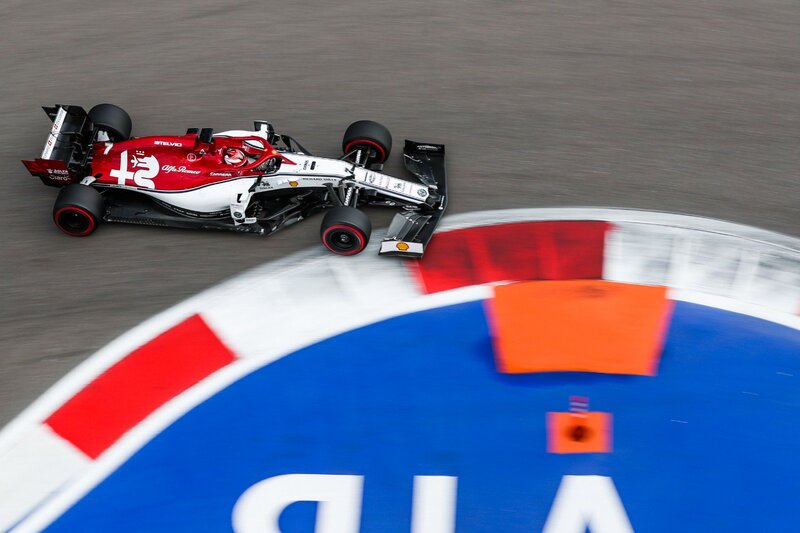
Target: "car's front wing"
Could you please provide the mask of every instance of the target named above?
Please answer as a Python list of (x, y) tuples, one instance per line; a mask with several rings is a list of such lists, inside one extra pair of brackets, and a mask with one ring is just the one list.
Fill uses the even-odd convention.
[(406, 168), (428, 187), (431, 196), (424, 204), (401, 212), (395, 215), (381, 244), (380, 254), (410, 257), (422, 257), (436, 227), (445, 211), (447, 203), (447, 192), (445, 158), (445, 145), (422, 143), (406, 140), (404, 150), (404, 160)]

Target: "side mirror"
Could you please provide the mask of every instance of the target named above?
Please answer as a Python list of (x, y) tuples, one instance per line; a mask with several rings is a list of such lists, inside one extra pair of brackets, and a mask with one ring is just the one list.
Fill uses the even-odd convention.
[(268, 138), (268, 142), (272, 143), (275, 136), (275, 131), (271, 123), (267, 121), (261, 120), (255, 120), (254, 123), (254, 130), (266, 133)]
[(200, 142), (206, 144), (210, 143), (213, 135), (213, 128), (202, 128), (198, 138)]

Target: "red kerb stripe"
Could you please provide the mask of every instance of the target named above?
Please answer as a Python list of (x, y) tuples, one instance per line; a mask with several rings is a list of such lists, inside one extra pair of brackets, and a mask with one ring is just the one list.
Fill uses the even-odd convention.
[(504, 224), (457, 230), (435, 234), (424, 257), (417, 265), (425, 293), (432, 293), (472, 285), (505, 280), (531, 280), (602, 279), (605, 235), (611, 224), (600, 221), (542, 221)]
[(97, 457), (129, 430), (166, 402), (235, 359), (235, 355), (216, 336), (199, 315), (194, 315), (131, 353), (103, 373), (50, 416), (46, 422), (54, 431), (93, 458)]

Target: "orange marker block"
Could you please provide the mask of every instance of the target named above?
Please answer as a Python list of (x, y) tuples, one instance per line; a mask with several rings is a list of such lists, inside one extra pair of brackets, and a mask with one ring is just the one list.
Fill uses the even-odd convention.
[(568, 372), (589, 372), (614, 374), (655, 375), (664, 339), (672, 311), (672, 302), (666, 298), (666, 288), (591, 280), (535, 281), (496, 286), (494, 299), (487, 303), (493, 336), (496, 365), (499, 371), (506, 373)]
[(565, 454), (572, 453), (610, 453), (612, 449), (612, 417), (611, 413), (597, 412), (576, 413), (568, 412), (548, 412), (547, 417), (547, 451), (551, 453)]

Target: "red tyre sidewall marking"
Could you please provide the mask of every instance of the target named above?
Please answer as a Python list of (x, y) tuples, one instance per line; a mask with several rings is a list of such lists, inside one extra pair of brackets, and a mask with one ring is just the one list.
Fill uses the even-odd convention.
[[(360, 253), (366, 246), (366, 239), (363, 233), (356, 228), (348, 225), (338, 224), (328, 228), (323, 232), (322, 239), (323, 243), (328, 250), (338, 255), (354, 255)], [(348, 252), (344, 252), (335, 250), (328, 244), (327, 239), (329, 233), (337, 229), (343, 229), (351, 231), (357, 234), (361, 244), (357, 249)]]
[(385, 161), (387, 157), (386, 151), (381, 145), (374, 141), (367, 139), (361, 139), (352, 141), (345, 146), (344, 152), (347, 153), (350, 151), (352, 146), (360, 144), (366, 144), (370, 145), (374, 147), (380, 151), (381, 157), (377, 163), (381, 163)]
[[(95, 229), (96, 225), (95, 219), (88, 211), (76, 206), (67, 206), (58, 210), (54, 216), (54, 220), (58, 228), (63, 232), (71, 236), (80, 237), (87, 236)], [(59, 222), (59, 217), (63, 212), (73, 211), (78, 212), (87, 217), (90, 222), (90, 224), (88, 228), (82, 232), (78, 233), (68, 232)]]

